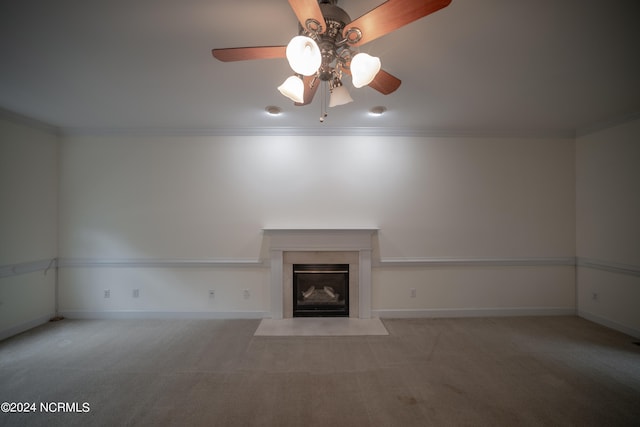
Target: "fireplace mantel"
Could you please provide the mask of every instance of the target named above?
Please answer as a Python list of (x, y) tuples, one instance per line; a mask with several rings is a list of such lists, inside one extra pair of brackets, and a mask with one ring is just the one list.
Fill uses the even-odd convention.
[(283, 256), (285, 252), (303, 252), (307, 251), (330, 252), (358, 252), (358, 318), (367, 319), (371, 317), (371, 272), (373, 240), (373, 235), (379, 230), (375, 228), (263, 228), (263, 234), (267, 237), (270, 257), (271, 318), (282, 319), (284, 311), (283, 278)]

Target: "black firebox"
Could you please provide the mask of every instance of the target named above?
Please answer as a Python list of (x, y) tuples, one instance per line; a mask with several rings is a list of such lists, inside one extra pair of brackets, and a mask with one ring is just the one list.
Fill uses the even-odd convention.
[(349, 317), (349, 264), (293, 264), (293, 317)]

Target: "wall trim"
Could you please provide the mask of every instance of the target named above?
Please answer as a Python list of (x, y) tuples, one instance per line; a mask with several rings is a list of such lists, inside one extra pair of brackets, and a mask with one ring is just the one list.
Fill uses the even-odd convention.
[(491, 129), (487, 130), (477, 129), (445, 129), (358, 127), (338, 127), (334, 128), (322, 127), (309, 127), (305, 128), (293, 127), (254, 127), (232, 128), (140, 128), (64, 127), (60, 129), (61, 136), (117, 136), (140, 137), (153, 137), (172, 136), (179, 137), (202, 136), (325, 136), (373, 136), (396, 137), (432, 137), (489, 138), (575, 139), (575, 130), (559, 129), (538, 130), (528, 129)]
[(45, 132), (56, 136), (60, 136), (61, 132), (60, 128), (45, 122), (7, 109), (0, 107), (0, 117), (11, 122), (25, 126), (33, 129), (40, 130)]
[(36, 318), (32, 320), (15, 325), (0, 331), (0, 341), (27, 331), (29, 330), (47, 323), (54, 317), (54, 313), (50, 313)]
[(640, 111), (635, 111), (619, 116), (613, 117), (607, 120), (596, 122), (586, 126), (576, 129), (576, 138), (578, 138), (612, 128), (618, 126), (640, 119)]
[(630, 275), (640, 277), (640, 266), (612, 262), (596, 259), (581, 257), (577, 257), (577, 266), (580, 267), (601, 270), (618, 274)]
[[(9, 277), (43, 271), (45, 275), (50, 269), (54, 268), (217, 268), (221, 267), (252, 268), (269, 268), (269, 260), (236, 258), (212, 259), (175, 259), (99, 258), (53, 258), (5, 265), (0, 266), (0, 278)], [(631, 265), (620, 264), (586, 258), (560, 257), (548, 257), (544, 258), (388, 258), (373, 262), (373, 267), (513, 267), (576, 266), (598, 269), (621, 274), (640, 276), (640, 267)]]
[(63, 310), (60, 314), (66, 318), (71, 319), (100, 320), (115, 320), (138, 319), (262, 319), (267, 317), (268, 313), (263, 311), (159, 311), (138, 311), (132, 310), (110, 311)]
[(640, 111), (636, 111), (573, 130), (562, 129), (548, 130), (520, 130), (498, 129), (489, 130), (471, 129), (419, 129), (364, 127), (344, 127), (331, 129), (324, 127), (302, 129), (291, 127), (219, 128), (145, 128), (59, 127), (0, 107), (0, 117), (21, 124), (59, 136), (312, 136), (319, 135), (342, 136), (346, 135), (353, 136), (448, 137), (483, 137), (544, 138), (573, 139), (623, 124), (640, 118)]
[(5, 278), (25, 274), (44, 271), (45, 276), (49, 269), (57, 267), (57, 261), (56, 257), (51, 259), (45, 259), (41, 260), (24, 262), (0, 266), (0, 278)]
[(264, 268), (269, 266), (264, 261), (257, 259), (151, 259), (129, 259), (75, 258), (62, 258), (58, 260), (58, 267), (63, 268), (93, 268), (97, 267), (110, 268), (201, 268), (224, 267), (253, 267)]
[[(227, 258), (221, 259), (180, 259), (94, 258), (59, 258), (56, 267), (64, 268), (194, 268), (240, 267), (269, 268), (271, 261), (260, 259)], [(522, 257), (516, 258), (497, 257), (493, 258), (386, 258), (377, 261), (373, 260), (372, 266), (380, 268), (385, 267), (538, 267), (561, 266), (573, 266), (577, 264), (575, 257)], [(0, 267), (0, 277), (27, 272), (45, 270), (49, 265), (50, 259), (36, 262), (4, 266)], [(633, 266), (622, 266), (618, 263), (617, 268), (610, 263), (597, 262), (591, 259), (588, 263), (583, 259), (583, 266), (603, 266), (621, 272), (640, 274), (640, 268)]]
[(576, 315), (576, 309), (573, 307), (509, 307), (505, 308), (479, 308), (457, 309), (372, 309), (373, 317), (386, 318), (448, 318), (471, 317), (506, 317), (529, 316), (571, 316)]
[(382, 259), (373, 265), (376, 267), (535, 267), (558, 266), (576, 266), (576, 261), (575, 257), (546, 257), (542, 258), (534, 257), (509, 258), (503, 257), (499, 258), (494, 258), (390, 258)]
[(590, 321), (601, 325), (618, 331), (631, 336), (635, 338), (640, 338), (640, 330), (633, 328), (627, 326), (602, 316), (582, 310), (578, 310), (578, 316)]

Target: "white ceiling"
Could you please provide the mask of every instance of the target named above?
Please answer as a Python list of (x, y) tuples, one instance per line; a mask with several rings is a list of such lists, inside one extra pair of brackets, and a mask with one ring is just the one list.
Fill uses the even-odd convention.
[[(355, 103), (330, 109), (326, 123), (320, 125), (320, 93), (309, 107), (295, 107), (275, 89), (291, 72), (285, 59), (223, 63), (211, 58), (211, 48), (286, 44), (297, 31), (297, 21), (286, 0), (22, 0), (4, 2), (0, 14), (0, 107), (73, 132), (135, 131), (260, 132), (268, 128), (288, 129), (293, 132), (339, 132), (372, 127), (381, 132), (569, 134), (640, 111), (640, 0), (454, 0), (448, 7), (364, 46), (361, 50), (380, 57), (384, 68), (404, 82), (396, 92), (386, 97), (369, 88), (356, 89), (347, 83)], [(338, 0), (353, 20), (379, 4), (382, 0)], [(366, 113), (375, 105), (386, 105), (388, 113), (376, 119)], [(263, 110), (268, 105), (282, 106), (285, 114), (271, 118)]]

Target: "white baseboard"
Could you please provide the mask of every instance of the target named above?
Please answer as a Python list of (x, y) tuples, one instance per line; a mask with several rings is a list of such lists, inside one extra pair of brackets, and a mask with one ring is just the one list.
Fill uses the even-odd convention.
[(582, 310), (578, 310), (578, 316), (611, 329), (613, 329), (636, 338), (640, 338), (640, 330), (624, 325), (610, 319)]
[(15, 335), (19, 334), (28, 330), (39, 326), (48, 322), (54, 315), (54, 313), (51, 313), (26, 322), (15, 325), (0, 331), (0, 341)]
[(372, 316), (382, 318), (437, 318), (478, 317), (505, 317), (509, 316), (513, 317), (520, 316), (561, 316), (576, 315), (576, 309), (573, 307), (536, 307), (532, 308), (526, 307), (516, 308), (484, 308), (462, 309), (384, 309), (372, 310)]
[(60, 314), (66, 318), (73, 319), (92, 319), (96, 320), (119, 319), (261, 319), (267, 316), (267, 313), (262, 311), (210, 311), (188, 312), (158, 311), (90, 311), (71, 310), (67, 311), (61, 311)]

